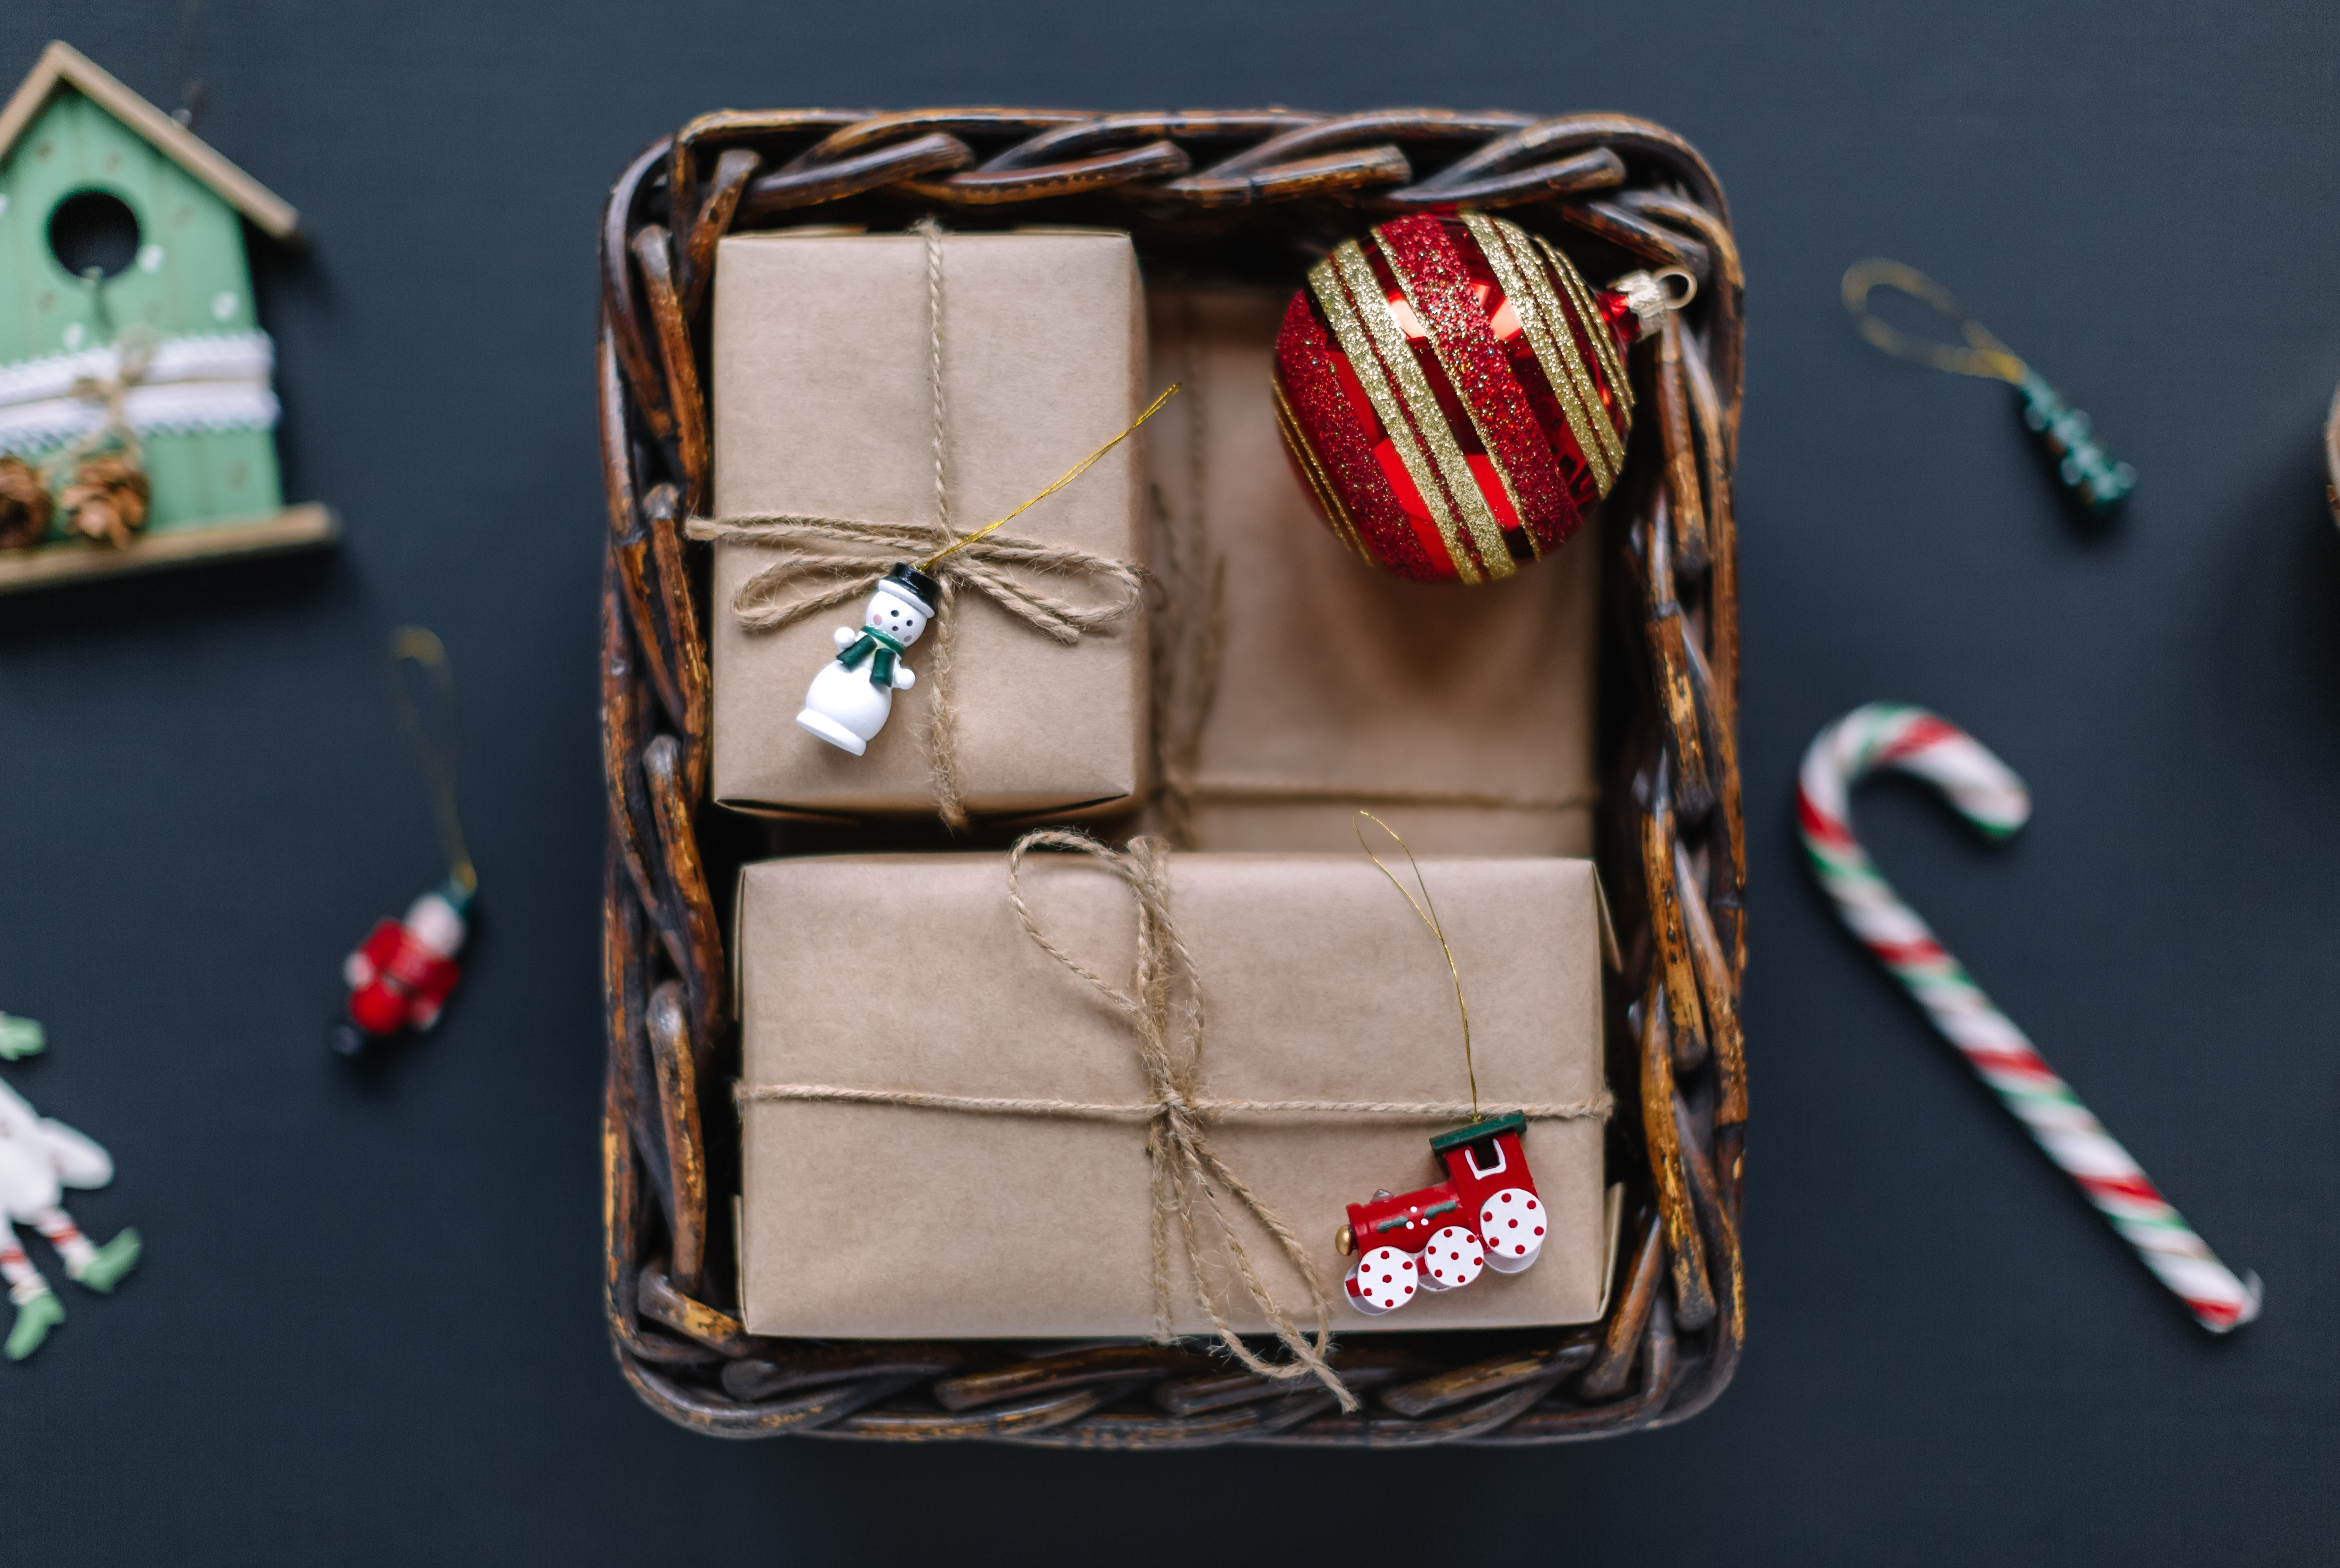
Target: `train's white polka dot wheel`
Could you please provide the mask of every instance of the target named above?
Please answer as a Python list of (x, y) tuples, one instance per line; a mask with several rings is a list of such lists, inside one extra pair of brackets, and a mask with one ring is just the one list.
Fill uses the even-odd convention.
[(1471, 1284), (1480, 1274), (1486, 1261), (1479, 1237), (1467, 1226), (1450, 1225), (1432, 1234), (1417, 1264), (1422, 1287), (1435, 1292)]
[(1502, 1273), (1517, 1273), (1533, 1264), (1544, 1239), (1547, 1216), (1535, 1197), (1525, 1189), (1513, 1188), (1500, 1190), (1487, 1198), (1480, 1215), (1480, 1232), (1485, 1243), (1487, 1266)]
[(1346, 1277), (1345, 1290), (1351, 1304), (1367, 1316), (1379, 1316), (1405, 1305), (1416, 1294), (1418, 1277), (1414, 1256), (1393, 1247), (1382, 1247), (1364, 1254)]

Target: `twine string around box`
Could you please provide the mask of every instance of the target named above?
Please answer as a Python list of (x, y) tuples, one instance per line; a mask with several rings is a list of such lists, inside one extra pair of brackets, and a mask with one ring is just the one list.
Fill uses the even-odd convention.
[[(1357, 1400), (1331, 1366), (1330, 1294), (1305, 1247), (1285, 1222), (1213, 1150), (1205, 1127), (1209, 1120), (1231, 1115), (1355, 1116), (1434, 1121), (1480, 1114), (1474, 1089), (1472, 1101), (1358, 1101), (1217, 1099), (1203, 1091), (1199, 1068), (1205, 1021), (1192, 955), (1178, 933), (1169, 910), (1169, 845), (1159, 838), (1140, 837), (1120, 852), (1075, 830), (1044, 829), (1023, 835), (1008, 853), (1008, 892), (1020, 923), (1034, 943), (1092, 987), (1133, 1030), (1146, 1078), (1146, 1100), (1137, 1104), (1082, 1102), (1046, 1098), (976, 1097), (805, 1083), (738, 1085), (734, 1100), (743, 1112), (750, 1103), (791, 1101), (882, 1105), (984, 1114), (1145, 1122), (1152, 1181), (1151, 1242), (1156, 1342), (1174, 1341), (1170, 1269), (1174, 1229), (1197, 1298), (1223, 1346), (1252, 1373), (1281, 1381), (1312, 1376), (1334, 1395), (1343, 1410), (1355, 1410)], [(1019, 890), (1023, 858), (1038, 848), (1087, 854), (1129, 887), (1137, 902), (1138, 944), (1132, 986), (1124, 991), (1082, 963), (1044, 934)], [(1229, 1323), (1209, 1283), (1198, 1195), (1239, 1281), (1292, 1359), (1274, 1362), (1251, 1350)], [(1313, 1337), (1278, 1304), (1242, 1242), (1236, 1218), (1244, 1210), (1265, 1230), (1306, 1284), (1318, 1324)], [(1579, 1101), (1489, 1107), (1539, 1120), (1605, 1119), (1614, 1104), (1606, 1090)]]
[[(942, 362), (942, 276), (939, 225), (928, 218), (915, 226), (924, 240), (927, 287), (936, 523), (930, 525), (772, 512), (689, 520), (685, 533), (693, 539), (746, 545), (781, 552), (781, 558), (750, 575), (732, 597), (732, 613), (749, 630), (774, 630), (870, 592), (897, 559), (924, 553), (919, 567), (939, 583), (925, 741), (937, 811), (947, 825), (962, 828), (967, 821), (951, 691), (957, 598), (962, 589), (980, 594), (1026, 626), (1066, 646), (1128, 615), (1140, 602), (1145, 575), (1138, 564), (1095, 552), (1003, 533), (1005, 525), (1076, 480), (1142, 425), (1180, 389), (1175, 384), (1129, 425), (1014, 510), (978, 529), (960, 536), (950, 521), (947, 465), (947, 416)], [(1100, 581), (1110, 590), (1102, 604), (1081, 605), (1020, 579), (1017, 573)]]

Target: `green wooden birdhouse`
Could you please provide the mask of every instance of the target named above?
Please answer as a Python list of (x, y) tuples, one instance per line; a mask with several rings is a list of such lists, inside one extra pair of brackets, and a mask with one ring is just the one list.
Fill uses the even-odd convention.
[(299, 234), (295, 211), (182, 126), (64, 43), (53, 43), (0, 114), (0, 591), (228, 554), (304, 547), (331, 541), (336, 524), (322, 506), (285, 507), (273, 441), (279, 415), (272, 344), (256, 319), (245, 225), (281, 243)]

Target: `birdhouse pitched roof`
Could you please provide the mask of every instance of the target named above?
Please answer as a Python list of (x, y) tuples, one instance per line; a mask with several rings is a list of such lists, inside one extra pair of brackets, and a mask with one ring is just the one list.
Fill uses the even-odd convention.
[(189, 131), (67, 44), (52, 41), (27, 78), (0, 111), (0, 161), (4, 161), (60, 84), (80, 92), (193, 176), (273, 239), (288, 240), (298, 232), (300, 220), (294, 209)]

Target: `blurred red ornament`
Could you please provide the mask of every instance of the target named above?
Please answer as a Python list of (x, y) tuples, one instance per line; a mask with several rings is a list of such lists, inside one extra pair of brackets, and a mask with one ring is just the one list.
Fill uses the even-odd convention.
[(336, 1026), (328, 1038), (335, 1050), (347, 1056), (361, 1054), (369, 1039), (385, 1038), (408, 1029), (425, 1032), (435, 1025), (461, 972), (454, 960), (469, 932), (464, 914), (472, 895), (462, 884), (453, 881), (416, 899), (402, 920), (380, 919), (360, 948), (344, 959), (343, 977), (350, 992), (345, 1023)]
[(1606, 290), (1590, 289), (1562, 251), (1509, 222), (1480, 213), (1398, 218), (1342, 245), (1317, 265), (1288, 307), (1276, 346), (1274, 386), (1279, 424), (1294, 467), (1335, 534), (1365, 560), (1408, 578), (1472, 583), (1500, 579), (1567, 541), (1621, 469), (1633, 408), (1624, 351), (1657, 330), (1664, 311), (1686, 302), (1646, 271), (1629, 274)]

